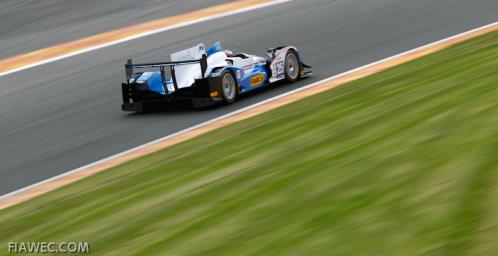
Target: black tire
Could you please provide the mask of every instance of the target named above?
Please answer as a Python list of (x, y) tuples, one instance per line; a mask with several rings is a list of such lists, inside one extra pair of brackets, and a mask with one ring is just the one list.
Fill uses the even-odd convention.
[(297, 52), (291, 49), (287, 53), (285, 58), (284, 67), (284, 71), (285, 77), (288, 82), (293, 82), (297, 80), (299, 78), (300, 74), (300, 65), (299, 58)]
[(237, 82), (234, 76), (230, 71), (226, 70), (223, 74), (222, 76), (221, 85), (221, 92), (223, 99), (226, 104), (230, 104), (234, 102), (236, 100), (237, 94)]

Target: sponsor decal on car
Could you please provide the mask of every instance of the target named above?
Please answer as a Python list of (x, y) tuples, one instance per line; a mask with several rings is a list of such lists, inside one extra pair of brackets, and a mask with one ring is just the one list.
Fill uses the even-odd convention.
[(256, 75), (251, 78), (250, 85), (253, 87), (259, 85), (263, 82), (264, 78), (264, 75), (263, 74), (260, 74)]

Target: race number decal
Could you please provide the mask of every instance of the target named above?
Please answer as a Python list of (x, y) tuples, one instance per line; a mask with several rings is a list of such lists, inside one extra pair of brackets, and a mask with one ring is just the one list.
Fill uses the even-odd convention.
[(278, 77), (284, 74), (284, 65), (283, 61), (280, 61), (276, 63), (276, 69), (277, 77)]
[(252, 87), (254, 87), (261, 84), (262, 83), (264, 79), (264, 75), (263, 74), (259, 74), (257, 75), (256, 75), (251, 78), (250, 85)]

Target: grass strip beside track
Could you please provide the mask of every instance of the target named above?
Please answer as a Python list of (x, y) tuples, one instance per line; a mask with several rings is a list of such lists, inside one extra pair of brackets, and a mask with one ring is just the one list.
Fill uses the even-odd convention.
[(498, 192), (498, 31), (486, 35), (374, 75), (310, 97), (182, 143), (100, 173), (34, 199), (0, 211), (0, 254), (6, 253), (8, 241), (89, 241), (94, 254), (125, 255), (133, 254), (164, 255), (198, 254), (203, 255), (265, 255), (272, 254), (321, 255), (328, 254), (387, 255), (438, 254), (445, 255), (498, 255), (498, 208), (496, 202)]

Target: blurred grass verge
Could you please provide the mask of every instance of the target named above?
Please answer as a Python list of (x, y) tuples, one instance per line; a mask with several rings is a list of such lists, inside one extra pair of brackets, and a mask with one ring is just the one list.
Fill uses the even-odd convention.
[(8, 241), (89, 241), (93, 254), (124, 255), (136, 254), (151, 255), (275, 255), (368, 255), (377, 253), (381, 255), (498, 255), (498, 32), (493, 32), (442, 51), (243, 121), (98, 174), (19, 205), (0, 211), (0, 254), (6, 253)]

